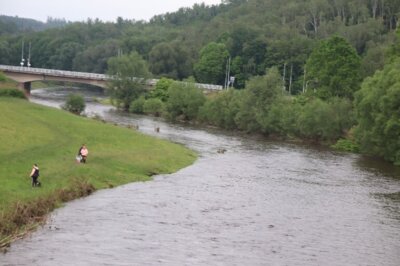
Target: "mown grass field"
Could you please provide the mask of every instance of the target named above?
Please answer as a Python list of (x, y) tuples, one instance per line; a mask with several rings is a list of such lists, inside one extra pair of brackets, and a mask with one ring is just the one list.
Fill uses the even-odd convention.
[[(75, 181), (90, 183), (97, 189), (120, 185), (131, 182), (149, 180), (151, 175), (157, 173), (171, 173), (194, 162), (196, 154), (182, 146), (147, 136), (128, 128), (124, 128), (77, 116), (64, 111), (42, 106), (23, 100), (12, 98), (0, 98), (0, 216), (14, 208), (16, 202), (29, 203), (39, 198), (51, 197), (55, 191), (73, 186)], [(42, 188), (32, 188), (29, 175), (34, 162), (40, 166), (40, 180), (42, 184)], [(79, 148), (84, 142), (89, 150), (88, 164), (79, 164), (74, 160)]]

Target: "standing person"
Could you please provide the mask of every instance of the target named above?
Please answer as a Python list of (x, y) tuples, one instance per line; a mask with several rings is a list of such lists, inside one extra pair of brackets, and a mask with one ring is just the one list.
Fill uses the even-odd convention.
[(39, 173), (39, 168), (37, 164), (34, 164), (32, 170), (30, 174), (30, 176), (32, 179), (32, 187), (40, 186), (40, 182), (38, 181)]
[(81, 156), (81, 161), (82, 163), (86, 163), (87, 156), (88, 154), (88, 150), (85, 144), (83, 144), (79, 151), (79, 155)]

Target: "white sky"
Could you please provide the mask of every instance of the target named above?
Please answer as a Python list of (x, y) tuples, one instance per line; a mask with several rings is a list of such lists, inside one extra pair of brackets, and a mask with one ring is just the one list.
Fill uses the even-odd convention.
[(169, 12), (177, 11), (180, 7), (191, 7), (196, 3), (204, 3), (207, 5), (213, 5), (221, 3), (221, 0), (0, 0), (0, 15), (17, 16), (23, 18), (30, 18), (45, 22), (47, 17), (60, 18), (64, 18), (68, 21), (86, 21), (88, 17), (93, 19), (98, 18), (103, 21), (116, 21), (116, 18), (119, 16), (125, 19), (148, 20), (155, 15), (163, 14)]

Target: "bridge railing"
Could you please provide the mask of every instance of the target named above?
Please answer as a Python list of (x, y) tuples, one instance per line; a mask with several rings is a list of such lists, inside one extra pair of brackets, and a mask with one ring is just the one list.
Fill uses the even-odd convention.
[(22, 73), (43, 74), (62, 77), (81, 78), (93, 79), (98, 80), (109, 80), (110, 78), (108, 75), (95, 73), (79, 72), (71, 71), (59, 70), (36, 68), (20, 66), (16, 66), (0, 65), (0, 70), (2, 70)]
[[(77, 78), (106, 81), (112, 79), (112, 76), (104, 74), (81, 72), (72, 71), (58, 70), (38, 68), (26, 67), (22, 66), (18, 66), (0, 65), (0, 70), (13, 72), (44, 75), (49, 75), (59, 77)], [(221, 90), (224, 88), (219, 85), (207, 84), (199, 83), (195, 83), (195, 86), (201, 89), (212, 90)], [(147, 81), (150, 86), (155, 86), (159, 79), (151, 79)]]

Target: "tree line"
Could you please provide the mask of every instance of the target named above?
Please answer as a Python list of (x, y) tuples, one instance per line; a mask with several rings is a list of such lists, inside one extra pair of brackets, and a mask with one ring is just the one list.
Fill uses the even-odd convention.
[[(235, 77), (235, 88), (244, 88), (246, 82), (253, 76), (266, 74), (266, 69), (277, 66), (281, 73), (285, 72), (286, 89), (293, 94), (303, 91), (303, 82), (305, 62), (318, 41), (336, 35), (345, 38), (356, 50), (362, 61), (361, 77), (370, 76), (384, 65), (384, 55), (386, 47), (393, 43), (394, 31), (398, 26), (399, 0), (370, 0), (366, 1), (352, 0), (300, 0), (224, 0), (221, 4), (212, 6), (197, 4), (190, 8), (182, 8), (175, 12), (155, 16), (147, 22), (124, 19), (120, 17), (113, 23), (92, 19), (82, 22), (60, 24), (62, 27), (36, 32), (25, 32), (21, 34), (14, 34), (0, 31), (0, 59), (2, 64), (20, 65), (21, 57), (22, 43), (31, 43), (31, 65), (37, 67), (101, 73), (107, 72), (107, 60), (120, 54), (129, 54), (135, 51), (141, 55), (149, 65), (149, 69), (154, 77), (166, 77), (179, 80), (193, 77), (199, 82), (224, 84), (225, 67), (229, 56), (231, 60), (231, 75)], [(58, 22), (55, 18), (49, 22)]]
[(126, 111), (161, 116), (174, 121), (183, 121), (211, 125), (230, 130), (239, 130), (245, 132), (262, 134), (266, 136), (293, 139), (293, 138), (334, 145), (338, 149), (360, 152), (382, 157), (400, 166), (400, 30), (396, 44), (390, 47), (388, 54), (388, 62), (383, 69), (376, 71), (374, 75), (363, 80), (360, 76), (361, 60), (354, 48), (342, 37), (334, 36), (322, 41), (314, 48), (306, 62), (307, 75), (306, 82), (312, 81), (301, 94), (291, 95), (287, 89), (277, 66), (267, 69), (265, 74), (251, 77), (246, 83), (244, 89), (240, 90), (232, 88), (206, 96), (198, 89), (190, 79), (183, 82), (162, 78), (151, 91), (147, 91), (143, 80), (131, 78), (132, 74), (139, 76), (148, 77), (150, 73), (144, 59), (137, 53), (110, 59), (109, 64), (109, 74), (116, 77), (109, 86), (112, 100), (115, 105)]

